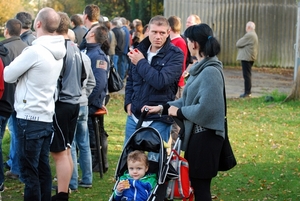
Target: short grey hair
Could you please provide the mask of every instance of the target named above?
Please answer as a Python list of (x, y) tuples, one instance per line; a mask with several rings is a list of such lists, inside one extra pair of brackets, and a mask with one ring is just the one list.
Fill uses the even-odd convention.
[(113, 25), (117, 27), (122, 27), (123, 24), (122, 23), (120, 19), (121, 18), (115, 18), (111, 21), (112, 25)]
[(253, 30), (255, 30), (255, 23), (251, 21), (250, 20), (247, 24), (247, 26), (251, 28)]

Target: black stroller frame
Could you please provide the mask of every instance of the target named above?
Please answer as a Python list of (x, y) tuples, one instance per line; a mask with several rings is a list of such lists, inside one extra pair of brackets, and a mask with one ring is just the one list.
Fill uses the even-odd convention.
[[(155, 128), (151, 127), (141, 127), (143, 121), (148, 111), (147, 107), (143, 112), (141, 116), (137, 125), (137, 129), (130, 137), (125, 145), (120, 157), (115, 173), (116, 182), (112, 190), (114, 192), (119, 182), (121, 177), (127, 169), (127, 157), (129, 153), (135, 150), (140, 150), (148, 152), (154, 152), (159, 154), (159, 162), (149, 161), (149, 168), (148, 173), (157, 173), (157, 183), (147, 201), (164, 201), (166, 193), (167, 185), (166, 181), (178, 178), (178, 174), (170, 163), (171, 158), (167, 156), (167, 152), (162, 139), (159, 133)], [(113, 192), (109, 200), (110, 201), (114, 201)]]

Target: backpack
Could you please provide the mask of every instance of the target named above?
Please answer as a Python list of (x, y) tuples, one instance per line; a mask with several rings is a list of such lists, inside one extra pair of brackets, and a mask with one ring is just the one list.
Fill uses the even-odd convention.
[(193, 190), (190, 183), (189, 176), (189, 166), (188, 161), (184, 158), (180, 156), (176, 150), (172, 150), (174, 153), (170, 162), (170, 163), (177, 171), (179, 176), (178, 179), (168, 181), (167, 194), (168, 198), (175, 199), (180, 199), (184, 201), (192, 201), (194, 197)]

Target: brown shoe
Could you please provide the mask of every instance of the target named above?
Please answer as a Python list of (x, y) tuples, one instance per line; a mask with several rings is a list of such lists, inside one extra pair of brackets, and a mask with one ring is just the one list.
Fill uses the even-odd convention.
[(14, 174), (10, 171), (6, 171), (5, 174), (6, 177), (10, 179), (19, 179), (19, 175), (15, 174)]

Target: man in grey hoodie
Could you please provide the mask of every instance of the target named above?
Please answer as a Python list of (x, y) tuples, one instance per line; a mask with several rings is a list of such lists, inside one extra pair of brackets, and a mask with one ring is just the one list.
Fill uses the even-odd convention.
[(27, 47), (19, 56), (4, 69), (4, 80), (9, 83), (18, 82), (16, 89), (16, 93), (14, 106), (17, 114), (18, 127), (17, 138), (19, 142), (17, 149), (17, 153), (19, 153), (20, 171), (22, 180), (25, 184), (24, 193), (24, 201), (30, 201), (34, 200), (39, 201), (51, 201), (51, 195), (52, 180), (49, 159), (50, 143), (53, 130), (54, 99), (53, 97), (59, 75), (61, 71), (63, 62), (63, 58), (66, 52), (63, 36), (56, 35), (55, 32), (60, 23), (60, 17), (56, 11), (47, 7), (40, 10), (35, 20), (34, 25), (37, 36), (37, 40), (33, 41), (32, 46)]

